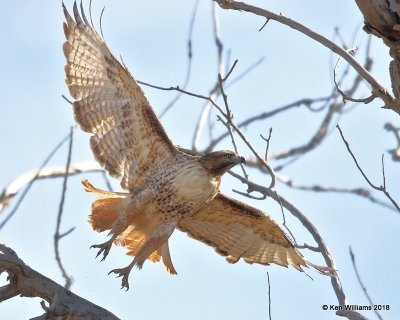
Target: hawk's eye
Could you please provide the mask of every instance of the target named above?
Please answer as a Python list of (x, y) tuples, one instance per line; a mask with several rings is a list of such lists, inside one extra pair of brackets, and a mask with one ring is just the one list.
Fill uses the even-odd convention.
[(232, 154), (228, 154), (226, 157), (227, 159), (231, 159), (232, 158)]

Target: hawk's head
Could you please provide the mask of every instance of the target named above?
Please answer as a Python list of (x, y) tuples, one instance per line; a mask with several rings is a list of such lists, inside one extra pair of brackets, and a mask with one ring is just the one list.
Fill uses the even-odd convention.
[(206, 154), (200, 157), (200, 161), (205, 168), (213, 175), (218, 176), (222, 175), (236, 165), (245, 162), (245, 158), (238, 155), (235, 152), (226, 150), (217, 151)]

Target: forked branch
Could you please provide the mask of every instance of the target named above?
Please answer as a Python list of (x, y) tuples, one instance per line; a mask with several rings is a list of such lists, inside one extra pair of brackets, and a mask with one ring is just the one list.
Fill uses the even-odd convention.
[(336, 125), (337, 129), (338, 129), (342, 139), (357, 168), (362, 175), (366, 182), (374, 189), (383, 193), (390, 201), (396, 209), (400, 212), (400, 208), (397, 202), (395, 201), (387, 190), (386, 185), (386, 178), (384, 168), (384, 157), (382, 154), (382, 170), (383, 184), (379, 186), (372, 183), (359, 164), (357, 160), (357, 159), (352, 151), (348, 142), (345, 138), (343, 133), (339, 125)]
[(0, 244), (0, 269), (8, 273), (8, 284), (0, 288), (0, 302), (4, 301), (19, 295), (26, 297), (38, 297), (43, 299), (49, 304), (47, 308), (43, 302), (42, 305), (46, 313), (34, 319), (57, 319), (55, 318), (83, 320), (96, 319), (116, 320), (120, 318), (103, 308), (71, 292), (45, 276), (26, 265), (22, 259), (20, 259), (14, 251), (3, 244)]
[[(350, 54), (344, 49), (327, 38), (296, 21), (280, 14), (277, 14), (262, 8), (250, 5), (246, 3), (232, 0), (213, 0), (219, 4), (221, 8), (226, 9), (243, 11), (251, 13), (255, 15), (261, 16), (267, 19), (276, 21), (280, 23), (296, 30), (302, 33), (308, 37), (318, 42), (347, 61), (371, 86), (371, 96), (380, 98), (385, 102), (385, 107), (393, 110), (398, 114), (400, 114), (400, 107), (396, 102), (394, 97)], [(372, 97), (368, 102), (373, 101)]]

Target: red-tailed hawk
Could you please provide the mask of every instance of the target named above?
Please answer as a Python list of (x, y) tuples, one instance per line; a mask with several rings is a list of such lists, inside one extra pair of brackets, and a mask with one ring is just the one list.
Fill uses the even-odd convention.
[(221, 194), (219, 190), (222, 175), (234, 166), (244, 162), (244, 158), (230, 151), (216, 151), (199, 157), (182, 151), (171, 142), (144, 94), (126, 67), (115, 58), (102, 38), (90, 24), (82, 11), (74, 3), (74, 20), (64, 7), (65, 20), (64, 29), (66, 39), (63, 48), (67, 62), (65, 68), (66, 80), (70, 93), (75, 100), (73, 107), (76, 121), (84, 131), (92, 133), (90, 142), (95, 158), (111, 175), (121, 180), (121, 186), (127, 193), (109, 192), (95, 188), (87, 181), (83, 181), (86, 191), (94, 193), (98, 198), (92, 205), (90, 223), (97, 232), (109, 230), (110, 239), (102, 244), (92, 246), (100, 249), (97, 255), (103, 254), (103, 259), (107, 256), (113, 243), (123, 245), (134, 259), (126, 268), (111, 270), (122, 278), (122, 287), (129, 288), (128, 277), (133, 266), (141, 268), (146, 260), (162, 261), (171, 274), (176, 274), (169, 252), (168, 240), (175, 229), (185, 232), (190, 236), (213, 247), (231, 263), (236, 263), (240, 258), (249, 263), (290, 265), (299, 270), (304, 266), (312, 266), (321, 271), (327, 270), (314, 265), (304, 258), (278, 225), (266, 214), (245, 204)]

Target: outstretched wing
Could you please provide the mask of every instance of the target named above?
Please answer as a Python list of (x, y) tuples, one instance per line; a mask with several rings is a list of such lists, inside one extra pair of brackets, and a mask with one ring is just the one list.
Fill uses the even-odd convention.
[(95, 157), (106, 170), (113, 176), (121, 178), (121, 186), (129, 190), (139, 185), (144, 176), (146, 171), (161, 163), (167, 164), (173, 161), (174, 156), (177, 151), (164, 130), (143, 92), (129, 72), (113, 55), (102, 38), (88, 22), (81, 6), (81, 16), (75, 1), (73, 10), (75, 21), (64, 7), (65, 20), (64, 29), (66, 40), (63, 46), (64, 53), (67, 61), (65, 68), (66, 80), (70, 93), (76, 100), (73, 104), (75, 119), (84, 131), (92, 133), (91, 146)]
[(181, 231), (187, 232), (189, 236), (215, 248), (218, 253), (226, 257), (226, 260), (231, 263), (235, 263), (242, 257), (248, 264), (257, 263), (266, 265), (273, 263), (284, 266), (291, 265), (302, 272), (302, 266), (312, 265), (325, 274), (324, 267), (319, 268), (306, 260), (295, 247), (283, 231), (269, 216), (258, 210), (245, 204), (221, 194), (218, 194), (206, 207), (194, 215), (186, 218), (179, 222), (178, 227)]

